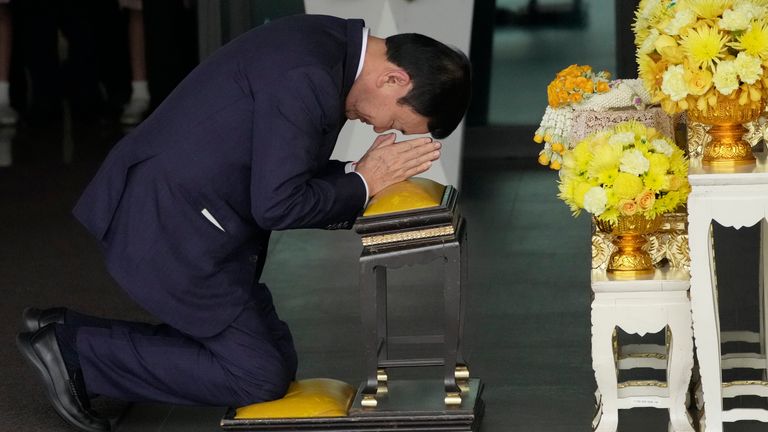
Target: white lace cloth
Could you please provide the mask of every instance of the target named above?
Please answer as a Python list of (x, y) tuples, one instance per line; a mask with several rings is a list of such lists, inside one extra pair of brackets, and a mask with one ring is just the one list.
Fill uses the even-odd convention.
[(619, 110), (605, 111), (590, 111), (578, 110), (573, 113), (572, 124), (568, 138), (568, 141), (574, 145), (593, 132), (604, 129), (625, 121), (633, 120), (658, 130), (661, 134), (674, 139), (674, 128), (673, 119), (659, 107), (651, 107), (641, 110), (631, 108)]
[(540, 152), (540, 162), (553, 164), (562, 162), (562, 152), (573, 147), (582, 139), (591, 133), (607, 128), (624, 121), (633, 120), (640, 122), (649, 127), (653, 127), (666, 136), (674, 138), (674, 120), (659, 107), (646, 107), (651, 104), (651, 97), (639, 79), (615, 80), (610, 83), (610, 91), (593, 95), (580, 103), (559, 108), (547, 107), (540, 125), (535, 134), (537, 142), (543, 142), (544, 147)]

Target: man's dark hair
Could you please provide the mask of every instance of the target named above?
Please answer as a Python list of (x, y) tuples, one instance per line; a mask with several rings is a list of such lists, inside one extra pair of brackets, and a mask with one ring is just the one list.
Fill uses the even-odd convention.
[(413, 85), (408, 94), (398, 100), (398, 103), (410, 106), (419, 114), (427, 118), (429, 131), (434, 137), (442, 139), (449, 135), (459, 124), (469, 104), (471, 91), (471, 80), (470, 63), (465, 54), (458, 50), (447, 46), (429, 37), (420, 34), (411, 33), (395, 35), (386, 38), (387, 60), (402, 68), (410, 75)]

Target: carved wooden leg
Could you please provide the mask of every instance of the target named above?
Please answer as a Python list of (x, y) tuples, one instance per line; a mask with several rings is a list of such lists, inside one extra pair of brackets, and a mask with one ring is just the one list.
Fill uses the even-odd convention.
[(691, 301), (694, 331), (696, 335), (696, 342), (704, 401), (704, 414), (701, 420), (700, 429), (709, 432), (723, 432), (722, 407), (719, 322), (717, 314), (717, 305), (714, 270), (714, 259), (711, 241), (711, 224), (709, 218), (692, 216), (707, 213), (704, 209), (693, 209), (701, 204), (695, 199), (689, 201), (689, 239), (691, 254)]
[(611, 310), (607, 308), (602, 308), (593, 302), (592, 311), (592, 359), (598, 391), (600, 393), (601, 413), (599, 421), (593, 431), (598, 432), (616, 432), (618, 424), (618, 407), (617, 372), (613, 349), (612, 337), (615, 326), (611, 316)]
[(693, 352), (692, 325), (689, 302), (685, 293), (682, 291), (678, 307), (670, 307), (669, 320), (668, 324), (671, 331), (671, 342), (668, 355), (667, 378), (670, 402), (669, 412), (670, 420), (670, 430), (674, 432), (694, 432), (690, 417), (687, 410), (687, 398), (690, 379), (693, 366)]
[(446, 246), (445, 254), (446, 258), (445, 265), (444, 292), (444, 324), (445, 328), (444, 341), (444, 382), (446, 395), (444, 400), (446, 405), (460, 405), (462, 401), (461, 389), (456, 380), (456, 371), (459, 341), (461, 306), (461, 279), (460, 252), (458, 241)]
[(365, 368), (366, 384), (363, 390), (363, 397), (362, 406), (373, 407), (377, 405), (376, 396), (378, 385), (377, 377), (379, 337), (377, 328), (379, 312), (377, 302), (377, 265), (371, 260), (360, 259), (360, 279), (361, 313), (363, 328), (362, 335), (365, 348)]

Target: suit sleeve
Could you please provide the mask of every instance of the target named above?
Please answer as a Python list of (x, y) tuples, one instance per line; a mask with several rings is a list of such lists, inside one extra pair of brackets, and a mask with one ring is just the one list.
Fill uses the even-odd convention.
[(322, 169), (318, 175), (322, 177), (323, 176), (342, 175), (346, 174), (345, 170), (346, 166), (349, 162), (345, 162), (336, 160), (329, 160)]
[(357, 174), (339, 172), (337, 164), (327, 161), (336, 137), (328, 137), (335, 129), (332, 125), (343, 110), (340, 104), (338, 86), (326, 71), (308, 68), (294, 71), (284, 76), (281, 85), (273, 86), (255, 96), (251, 185), (252, 216), (262, 228), (276, 230), (298, 228), (348, 228), (361, 210), (366, 198), (365, 187)]

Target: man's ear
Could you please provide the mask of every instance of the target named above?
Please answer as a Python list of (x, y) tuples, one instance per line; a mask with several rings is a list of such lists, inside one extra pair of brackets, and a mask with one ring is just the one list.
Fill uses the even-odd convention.
[(384, 71), (380, 76), (377, 83), (379, 87), (388, 86), (393, 86), (406, 87), (411, 84), (411, 79), (409, 74), (404, 70), (399, 68), (395, 68)]

